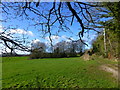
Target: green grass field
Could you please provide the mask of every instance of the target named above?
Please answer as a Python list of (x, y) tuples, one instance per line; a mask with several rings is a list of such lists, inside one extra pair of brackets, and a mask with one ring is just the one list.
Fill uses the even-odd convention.
[(2, 59), (2, 87), (5, 88), (117, 88), (117, 79), (116, 81), (114, 77), (111, 77), (111, 73), (106, 72), (99, 69), (99, 66), (107, 63), (112, 64), (117, 63), (107, 60), (103, 60), (98, 58), (97, 60), (85, 61), (83, 61), (80, 57), (70, 58), (58, 58), (40, 59), (28, 60), (28, 57), (5, 57), (3, 58)]

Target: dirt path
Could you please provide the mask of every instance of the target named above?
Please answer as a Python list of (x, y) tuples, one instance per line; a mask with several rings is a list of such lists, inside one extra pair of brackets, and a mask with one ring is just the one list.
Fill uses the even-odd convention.
[(119, 76), (118, 75), (118, 71), (119, 73), (118, 69), (118, 65), (110, 66), (112, 65), (103, 65), (99, 68), (105, 71), (109, 72), (113, 74), (113, 78), (114, 76), (117, 80)]

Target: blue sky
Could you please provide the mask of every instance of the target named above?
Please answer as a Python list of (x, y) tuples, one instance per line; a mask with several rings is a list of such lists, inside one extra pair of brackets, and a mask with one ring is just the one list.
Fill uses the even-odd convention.
[[(17, 31), (16, 33), (13, 29), (12, 32), (15, 33), (16, 37), (18, 34), (18, 36), (23, 33), (28, 37), (28, 41), (30, 41), (31, 43), (32, 40), (35, 41), (45, 42), (46, 44), (49, 43), (48, 33), (45, 37), (46, 38), (41, 38), (40, 35), (41, 37), (43, 33), (42, 33), (39, 31), (38, 31), (41, 26), (30, 26), (34, 24), (34, 22), (40, 22), (37, 19), (33, 21), (34, 20), (29, 20), (25, 19), (24, 15), (23, 17), (21, 17), (17, 16), (17, 18), (13, 18), (15, 17), (14, 12), (15, 11), (10, 10), (8, 11), (13, 14), (9, 15), (5, 14), (2, 14), (2, 18), (1, 16), (0, 19), (6, 19), (7, 17), (10, 18), (12, 18), (7, 21), (8, 22), (2, 22), (1, 28), (2, 27), (6, 27), (10, 26), (11, 28), (15, 28), (16, 26), (16, 31)], [(59, 36), (53, 35), (52, 34), (53, 44), (54, 44), (62, 40), (69, 41), (66, 37), (68, 37), (69, 39), (69, 37), (74, 40), (80, 39), (79, 38), (79, 37), (75, 35), (78, 35), (79, 30), (80, 32), (79, 27), (80, 29), (79, 24), (76, 20), (75, 20), (72, 26), (71, 27), (68, 22), (68, 26), (70, 27), (71, 31), (63, 32), (63, 31), (59, 33)], [(89, 31), (89, 34), (88, 32), (84, 34), (83, 40), (85, 40), (88, 45), (88, 48), (86, 45), (86, 49), (87, 49), (91, 48), (91, 44), (90, 44), (92, 40), (96, 38), (97, 36), (96, 32), (92, 31)], [(27, 10), (27, 14), (31, 17), (34, 18), (38, 18), (38, 16), (37, 16), (32, 13), (28, 11)], [(57, 29), (58, 28), (53, 28), (52, 31), (52, 33), (56, 33), (55, 32)], [(48, 5), (47, 8), (49, 7), (50, 8)]]

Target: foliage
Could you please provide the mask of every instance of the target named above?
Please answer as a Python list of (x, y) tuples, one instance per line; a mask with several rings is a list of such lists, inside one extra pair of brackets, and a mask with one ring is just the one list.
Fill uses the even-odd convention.
[(93, 53), (95, 53), (99, 55), (104, 55), (104, 48), (103, 35), (99, 35), (96, 40), (97, 41), (94, 41), (93, 45), (92, 43), (93, 47)]
[(107, 55), (108, 56), (105, 56), (105, 51), (104, 47), (105, 49), (104, 42), (104, 35), (102, 34), (97, 37), (96, 41), (94, 41), (93, 45), (92, 43), (93, 47), (93, 52), (99, 55), (103, 55), (104, 56), (109, 58), (109, 54), (111, 57), (118, 57), (118, 39), (116, 34), (112, 32), (109, 32), (107, 29), (106, 32), (106, 37), (105, 35), (106, 40), (106, 44), (107, 52), (106, 51)]
[(79, 57), (75, 58), (57, 58), (41, 59), (31, 60), (27, 60), (28, 57), (5, 57), (3, 58), (2, 71), (2, 87), (5, 88), (13, 89), (20, 88), (18, 89), (25, 88), (77, 88), (117, 88), (117, 80), (116, 82), (114, 78), (111, 78), (111, 74), (106, 72), (99, 69), (99, 66), (103, 64), (116, 64), (116, 63), (109, 60), (107, 60), (96, 58), (96, 59), (89, 62), (89, 61), (87, 62), (83, 60)]
[[(107, 12), (109, 13), (101, 15), (101, 19), (102, 17), (107, 18), (112, 18), (108, 20), (104, 22), (104, 21), (99, 22), (100, 24), (104, 26), (105, 30), (105, 34), (107, 35), (105, 35), (106, 43), (107, 53), (107, 57), (115, 57), (119, 58), (119, 52), (120, 54), (119, 48), (120, 38), (119, 40), (120, 34), (120, 14), (119, 16), (120, 12), (120, 6), (119, 8), (120, 2), (107, 2), (109, 3), (104, 3), (105, 8), (109, 11)], [(100, 55), (105, 55), (104, 44), (104, 38), (103, 40), (104, 36), (103, 35), (99, 35), (97, 39), (93, 44), (93, 48), (94, 52), (98, 53), (99, 55), (102, 54)]]
[(43, 56), (43, 52), (41, 51), (38, 50), (40, 49), (36, 49), (32, 50), (32, 53), (30, 55), (31, 60), (32, 59), (36, 59), (44, 57)]
[(54, 48), (53, 47), (53, 52), (49, 53), (50, 52), (45, 52), (46, 50), (47, 49), (43, 47), (48, 47), (46, 45), (42, 43), (42, 44), (40, 44), (42, 42), (39, 42), (39, 44), (36, 44), (35, 43), (32, 47), (32, 51), (30, 57), (31, 59), (46, 58), (51, 58), (49, 57), (54, 58), (58, 58), (62, 57), (60, 58), (67, 57), (74, 57), (78, 55), (76, 54), (82, 55), (82, 54), (84, 50), (85, 45), (79, 40), (77, 41), (73, 41), (69, 42), (63, 41), (57, 43), (53, 46)]

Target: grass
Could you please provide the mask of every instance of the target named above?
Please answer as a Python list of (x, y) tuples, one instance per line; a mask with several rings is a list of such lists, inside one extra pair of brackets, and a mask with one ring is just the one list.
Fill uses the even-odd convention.
[(113, 77), (112, 78), (110, 73), (100, 70), (99, 67), (102, 64), (110, 63), (114, 64), (115, 63), (111, 61), (101, 60), (101, 59), (89, 61), (83, 61), (80, 57), (70, 58), (58, 58), (40, 59), (28, 60), (27, 57), (4, 57), (2, 60), (2, 84), (3, 88), (44, 88), (117, 88), (117, 82)]

